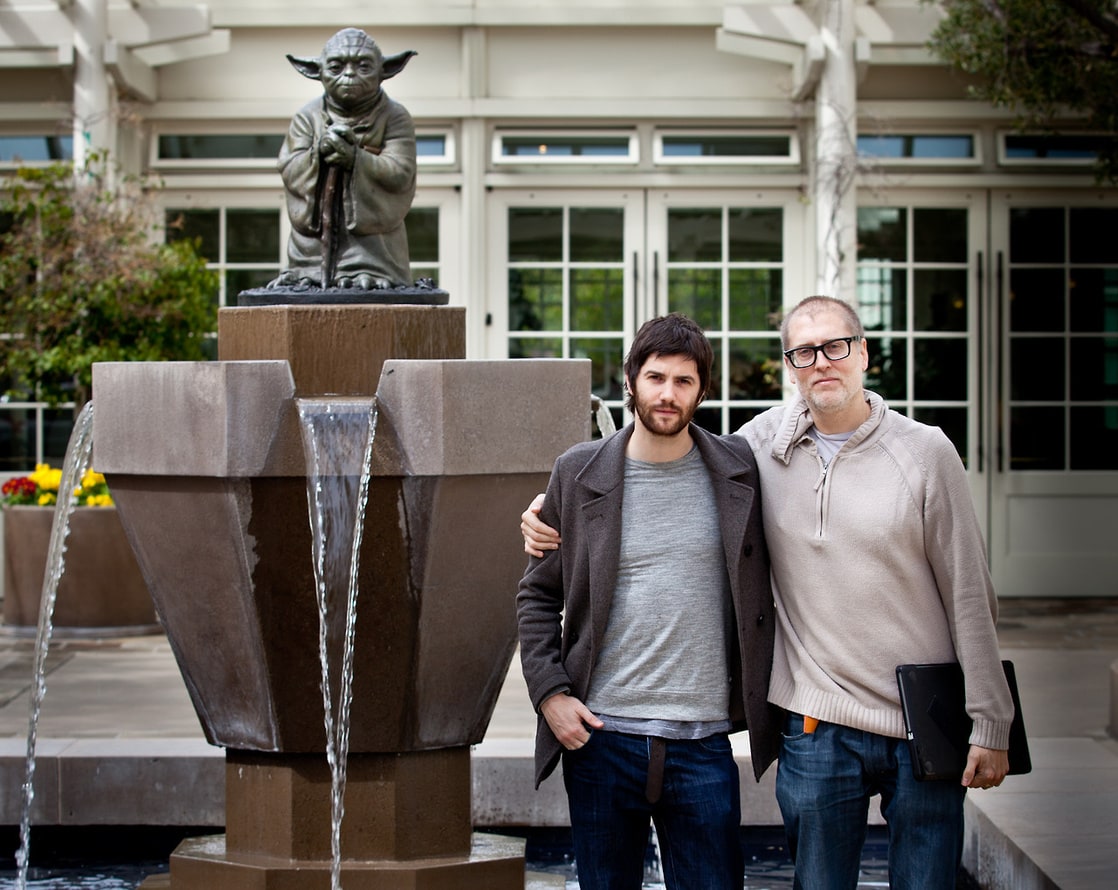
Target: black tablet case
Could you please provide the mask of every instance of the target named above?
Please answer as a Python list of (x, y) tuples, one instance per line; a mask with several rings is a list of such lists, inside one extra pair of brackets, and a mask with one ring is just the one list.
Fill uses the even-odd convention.
[[(914, 664), (898, 665), (896, 672), (909, 744), (914, 775), (917, 780), (959, 780), (965, 768), (968, 752), (972, 721), (965, 709), (964, 675), (959, 664), (953, 662), (938, 664)], [(1008, 660), (1002, 662), (1012, 696), (1015, 712), (1009, 739), (1009, 753), (1010, 775), (1031, 772), (1031, 763), (1013, 664)]]

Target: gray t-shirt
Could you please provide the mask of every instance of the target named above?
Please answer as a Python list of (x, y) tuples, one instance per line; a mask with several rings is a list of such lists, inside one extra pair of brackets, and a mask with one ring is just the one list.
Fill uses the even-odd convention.
[(698, 738), (728, 729), (730, 596), (718, 513), (708, 472), (696, 448), (677, 461), (654, 463), (626, 459), (619, 569), (607, 626), (587, 698), (587, 706), (604, 720), (608, 729), (679, 738)]

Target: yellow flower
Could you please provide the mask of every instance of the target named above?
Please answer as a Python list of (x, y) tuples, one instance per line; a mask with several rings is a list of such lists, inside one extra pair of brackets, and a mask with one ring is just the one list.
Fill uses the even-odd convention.
[(91, 469), (87, 469), (83, 474), (81, 481), (81, 488), (87, 490), (106, 483), (104, 475)]
[(44, 492), (39, 495), (38, 501), (38, 505), (43, 506), (49, 506), (56, 503), (56, 495), (49, 492)]
[(29, 475), (32, 481), (36, 483), (41, 490), (57, 492), (61, 482), (62, 470), (53, 468), (46, 464), (37, 464), (34, 472)]

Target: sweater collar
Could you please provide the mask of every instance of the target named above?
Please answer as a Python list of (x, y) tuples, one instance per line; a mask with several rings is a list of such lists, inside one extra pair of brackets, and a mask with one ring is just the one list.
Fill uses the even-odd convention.
[[(808, 431), (814, 426), (808, 405), (802, 396), (798, 395), (786, 406), (777, 434), (773, 440), (772, 457), (788, 465), (795, 448), (808, 437)], [(854, 448), (868, 438), (878, 427), (884, 418), (887, 406), (883, 398), (876, 393), (865, 390), (865, 399), (870, 407), (870, 416), (853, 433), (844, 448)]]

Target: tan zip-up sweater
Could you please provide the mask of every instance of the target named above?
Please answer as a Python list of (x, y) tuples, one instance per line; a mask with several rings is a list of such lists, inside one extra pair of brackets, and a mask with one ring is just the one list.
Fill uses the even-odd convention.
[(941, 430), (914, 421), (888, 408), (879, 395), (866, 393), (872, 412), (825, 468), (809, 435), (812, 419), (803, 398), (761, 414), (740, 430), (755, 451), (763, 495), (763, 519), (770, 556), (778, 625), (769, 699), (773, 704), (826, 721), (903, 739), (905, 734), (895, 675), (897, 664), (960, 661), (966, 677), (968, 711), (975, 722), (970, 743), (1005, 750), (1014, 709), (1001, 666), (995, 630), (997, 604), (965, 472), (955, 448)]

